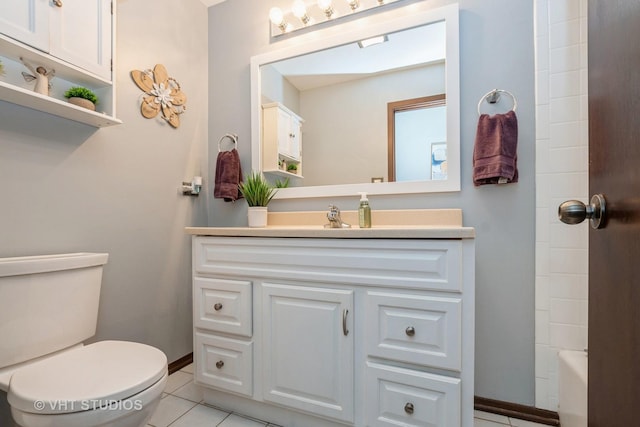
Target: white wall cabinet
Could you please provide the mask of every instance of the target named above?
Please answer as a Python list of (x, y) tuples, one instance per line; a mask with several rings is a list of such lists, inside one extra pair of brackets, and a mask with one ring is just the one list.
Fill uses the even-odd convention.
[[(195, 378), (204, 388), (204, 401), (283, 425), (304, 425), (308, 427), (351, 426), (396, 426), (473, 427), (474, 325), (474, 239), (365, 239), (193, 236)], [(237, 325), (252, 321), (252, 328), (240, 328), (212, 321), (217, 316)]]
[[(8, 71), (0, 80), (0, 99), (17, 104), (98, 127), (121, 123), (115, 117), (115, 92), (113, 75), (114, 17), (114, 5), (111, 0), (3, 0), (0, 4), (0, 58)], [(23, 58), (35, 67), (40, 66), (55, 70), (54, 87), (49, 96), (39, 94), (32, 91), (31, 85), (24, 83), (20, 71), (26, 71), (19, 58)], [(95, 112), (68, 104), (63, 97), (64, 90), (72, 86), (84, 86), (95, 92), (100, 100)]]
[(49, 32), (50, 20), (49, 16), (51, 9), (55, 6), (48, 0), (3, 0), (0, 4), (0, 33), (45, 52), (49, 52)]
[(3, 0), (0, 6), (0, 33), (83, 69), (111, 81), (112, 37), (111, 0)]
[[(270, 103), (262, 106), (263, 117), (262, 124), (263, 128), (262, 141), (262, 168), (264, 172), (273, 173), (278, 175), (302, 177), (302, 129), (303, 119), (280, 103)], [(297, 169), (293, 171), (289, 170), (289, 165), (295, 165)]]

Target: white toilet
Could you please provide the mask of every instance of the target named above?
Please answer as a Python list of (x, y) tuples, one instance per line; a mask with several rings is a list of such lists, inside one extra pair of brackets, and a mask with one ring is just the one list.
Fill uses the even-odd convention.
[(6, 392), (14, 421), (22, 427), (139, 427), (144, 426), (156, 408), (167, 380), (167, 359), (162, 351), (144, 344), (122, 341), (103, 341), (84, 346), (81, 342), (95, 335), (103, 265), (107, 262), (108, 254), (88, 253), (9, 258), (0, 258), (0, 358), (0, 389)]

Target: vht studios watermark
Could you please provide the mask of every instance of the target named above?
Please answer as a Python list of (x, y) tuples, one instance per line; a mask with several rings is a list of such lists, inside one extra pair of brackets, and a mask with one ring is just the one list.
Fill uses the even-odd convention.
[(120, 401), (116, 400), (84, 400), (78, 401), (56, 400), (36, 400), (34, 403), (34, 408), (38, 411), (48, 410), (74, 412), (74, 411), (103, 410), (125, 410), (129, 411), (134, 410), (140, 410), (143, 408), (143, 404), (142, 400), (124, 400)]

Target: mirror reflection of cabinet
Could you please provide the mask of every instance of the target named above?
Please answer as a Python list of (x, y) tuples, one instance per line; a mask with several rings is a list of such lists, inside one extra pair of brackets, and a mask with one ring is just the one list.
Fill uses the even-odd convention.
[(303, 119), (280, 103), (271, 103), (262, 105), (263, 113), (263, 147), (262, 170), (267, 173), (273, 173), (278, 175), (302, 177), (302, 138), (301, 131)]

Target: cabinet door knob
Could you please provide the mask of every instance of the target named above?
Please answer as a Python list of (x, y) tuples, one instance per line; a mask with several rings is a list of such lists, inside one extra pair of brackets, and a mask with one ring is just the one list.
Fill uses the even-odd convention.
[(411, 337), (415, 335), (415, 328), (412, 326), (408, 326), (405, 331), (406, 335)]
[(60, 0), (53, 0), (53, 4), (58, 7), (62, 7), (63, 5), (62, 1)]
[(214, 310), (216, 311), (220, 311), (223, 307), (224, 306), (220, 303), (216, 303), (214, 306)]
[(406, 403), (404, 407), (405, 412), (408, 414), (413, 414), (414, 412), (414, 405), (411, 403)]
[(216, 362), (216, 368), (220, 369), (224, 366), (224, 362), (221, 360)]

